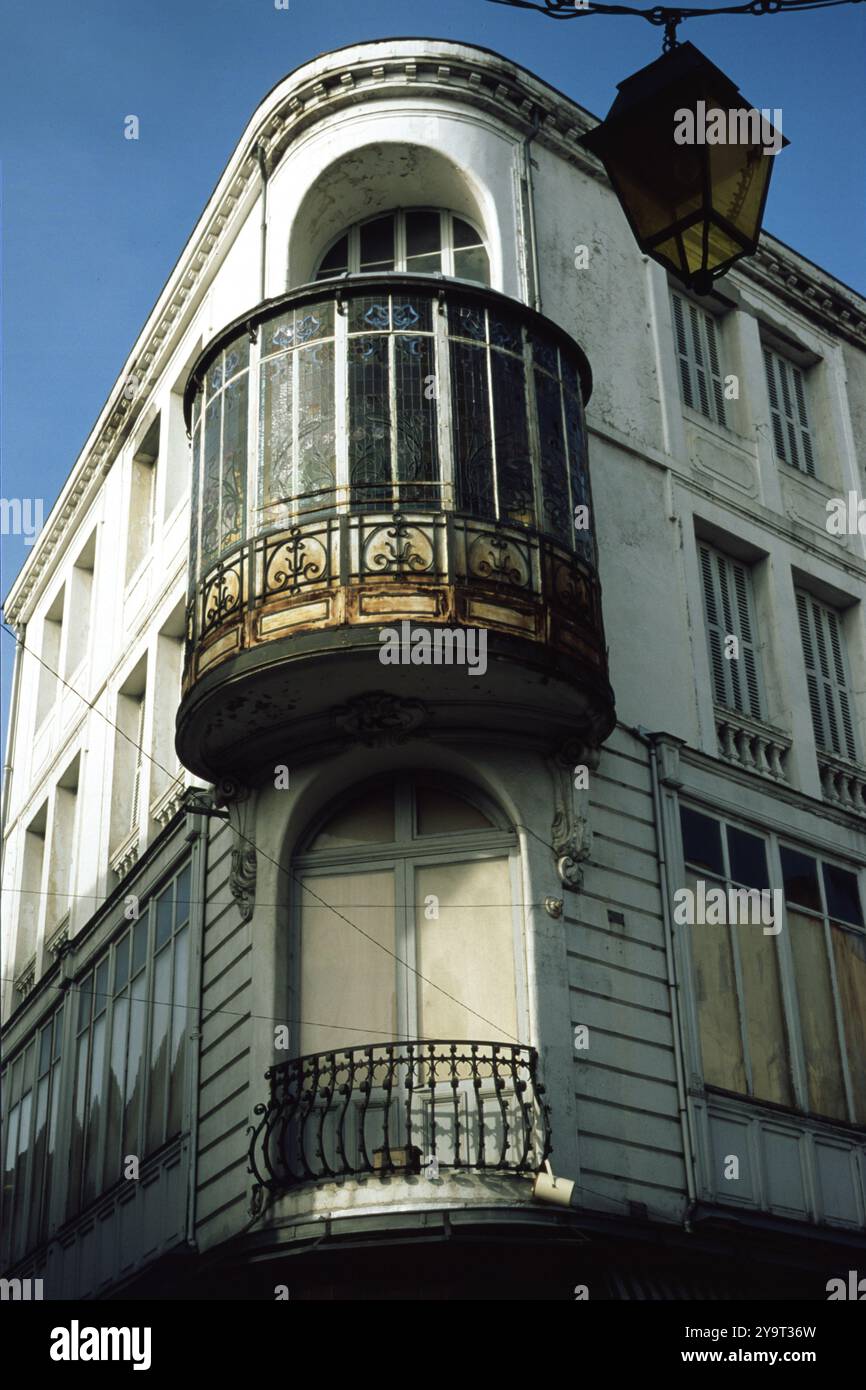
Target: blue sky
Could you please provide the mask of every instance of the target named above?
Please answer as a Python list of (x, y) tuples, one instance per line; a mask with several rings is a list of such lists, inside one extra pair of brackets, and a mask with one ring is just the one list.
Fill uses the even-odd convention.
[[(0, 35), (2, 250), (0, 437), (3, 497), (44, 497), (47, 515), (190, 231), (255, 107), (280, 77), (322, 51), (369, 39), (413, 34), (466, 40), (497, 49), (597, 113), (604, 116), (614, 97), (616, 82), (659, 56), (661, 32), (638, 18), (586, 16), (565, 23), (480, 0), (415, 0), (414, 4), (369, 0), (290, 0), (289, 10), (277, 10), (271, 0), (41, 0), (8, 7)], [(698, 18), (679, 31), (733, 78), (751, 105), (783, 109), (783, 128), (792, 144), (778, 157), (765, 220), (765, 228), (861, 292), (865, 289), (863, 146), (866, 117), (866, 7), (846, 6), (802, 14)], [(20, 539), (4, 536), (0, 590), (4, 597), (27, 552)], [(13, 641), (0, 634), (4, 742)], [(122, 138), (127, 114), (140, 117), (139, 141)]]

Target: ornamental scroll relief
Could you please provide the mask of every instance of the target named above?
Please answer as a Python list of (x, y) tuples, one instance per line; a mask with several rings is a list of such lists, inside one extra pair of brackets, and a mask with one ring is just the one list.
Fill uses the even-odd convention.
[(548, 761), (553, 781), (555, 810), (551, 828), (551, 841), (558, 874), (563, 887), (579, 892), (583, 884), (584, 866), (591, 854), (592, 836), (589, 814), (589, 789), (574, 786), (574, 770), (584, 766), (590, 773), (598, 767), (600, 750), (585, 743), (576, 738), (562, 746)]

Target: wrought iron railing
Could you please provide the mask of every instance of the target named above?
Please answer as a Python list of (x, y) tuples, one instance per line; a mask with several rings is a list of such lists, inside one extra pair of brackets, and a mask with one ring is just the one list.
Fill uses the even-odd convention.
[(423, 1040), (349, 1048), (309, 1055), (276, 1065), (266, 1073), (271, 1089), (269, 1100), (254, 1107), (260, 1121), (250, 1128), (249, 1169), (263, 1187), (275, 1192), (303, 1183), (367, 1174), (421, 1174), (437, 1178), (441, 1169), (507, 1173), (538, 1172), (552, 1149), (549, 1111), (538, 1075), (538, 1054), (529, 1047), (493, 1042)]
[[(327, 591), (411, 580), (415, 587), (462, 584), (565, 610), (575, 620), (601, 632), (599, 587), (592, 567), (549, 538), (531, 530), (478, 521), (456, 513), (396, 513), (388, 517), (375, 513), (322, 518), (241, 542), (206, 573), (193, 592), (187, 611), (187, 652), (229, 625), (243, 624), (244, 618), (272, 605), (298, 605), (305, 617), (310, 601)], [(318, 615), (317, 625), (326, 625), (325, 617)], [(246, 634), (242, 632), (239, 645), (246, 645)]]

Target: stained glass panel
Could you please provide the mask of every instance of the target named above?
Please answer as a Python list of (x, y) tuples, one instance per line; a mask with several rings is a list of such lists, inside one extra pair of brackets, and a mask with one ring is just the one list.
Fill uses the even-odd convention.
[(493, 398), (494, 437), (500, 518), (520, 525), (533, 525), (535, 521), (532, 470), (528, 434), (524, 365), (522, 358), (513, 357), (494, 350), (490, 355)]
[(348, 377), (349, 397), (349, 477), (353, 501), (360, 503), (387, 502), (391, 496), (391, 431), (389, 397), (388, 337), (383, 335), (351, 339), (349, 343)]
[(543, 497), (543, 529), (566, 543), (571, 543), (573, 531), (573, 519), (570, 513), (560, 385), (558, 380), (536, 370), (534, 374), (537, 404)]
[(451, 340), (452, 410), (453, 438), (457, 507), (478, 516), (495, 517), (495, 502), (487, 372), (486, 349)]
[(334, 343), (319, 343), (300, 349), (298, 369), (299, 411), (298, 436), (298, 459), (296, 488), (299, 508), (305, 511), (323, 506), (323, 492), (331, 493), (335, 484), (336, 443), (334, 409)]
[(350, 301), (348, 315), (349, 333), (360, 332), (383, 331), (390, 328), (390, 311), (387, 295), (370, 297), (366, 296), (355, 297)]
[(259, 444), (259, 492), (260, 524), (270, 525), (276, 520), (274, 504), (290, 497), (292, 493), (292, 440), (293, 354), (284, 354), (263, 364), (261, 370)]
[[(394, 339), (395, 397), (397, 421), (397, 462), (401, 504), (407, 502), (439, 506), (439, 490), (428, 485), (438, 477), (436, 405), (435, 395), (428, 388), (435, 384), (433, 342), (431, 337), (397, 334)], [(428, 486), (409, 487), (404, 485), (413, 482), (424, 483)]]
[(231, 381), (224, 391), (224, 418), (221, 493), (221, 548), (225, 549), (240, 540), (243, 534), (245, 511), (245, 481), (247, 449), (248, 374)]
[(219, 532), (220, 460), (221, 402), (219, 398), (209, 402), (206, 409), (204, 423), (204, 464), (201, 533), (201, 571), (205, 570), (213, 560), (217, 552)]

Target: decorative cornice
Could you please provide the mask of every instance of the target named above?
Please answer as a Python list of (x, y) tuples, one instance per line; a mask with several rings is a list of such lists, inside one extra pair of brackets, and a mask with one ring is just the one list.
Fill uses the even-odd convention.
[[(608, 183), (601, 165), (576, 142), (597, 120), (567, 96), (500, 54), (448, 40), (401, 40), (371, 42), (321, 56), (286, 77), (258, 106), (121, 373), (89, 439), (7, 599), (4, 619), (12, 626), (24, 621), (27, 604), (73, 521), (88, 503), (141, 414), (193, 300), (242, 203), (259, 178), (256, 150), (261, 144), (267, 168), (272, 170), (295, 138), (322, 119), (371, 99), (417, 97), (425, 92), (433, 99), (456, 98), (511, 124), (522, 137), (538, 126), (533, 138), (602, 183)], [(758, 282), (801, 312), (860, 347), (866, 346), (866, 300), (822, 272), (806, 269), (801, 258), (768, 236), (751, 262), (739, 262), (735, 272)]]

